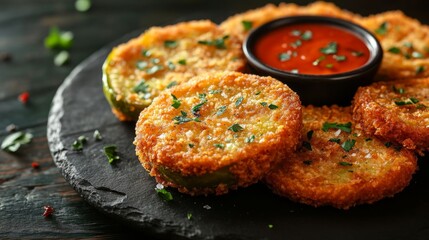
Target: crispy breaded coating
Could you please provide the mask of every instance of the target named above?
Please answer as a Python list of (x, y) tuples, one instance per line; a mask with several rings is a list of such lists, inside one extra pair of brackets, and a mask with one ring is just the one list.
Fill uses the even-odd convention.
[(106, 61), (103, 71), (105, 80), (110, 92), (114, 95), (111, 103), (114, 113), (122, 120), (136, 120), (141, 110), (149, 105), (157, 95), (169, 85), (176, 85), (200, 74), (222, 70), (239, 71), (245, 67), (245, 60), (241, 48), (241, 41), (236, 37), (223, 31), (215, 24), (207, 20), (200, 20), (180, 23), (163, 27), (152, 27), (136, 38), (113, 49)]
[(269, 4), (257, 9), (250, 10), (246, 12), (234, 15), (228, 18), (220, 24), (220, 28), (224, 29), (227, 32), (239, 36), (241, 40), (244, 40), (250, 30), (272, 20), (283, 17), (299, 15), (318, 15), (336, 17), (346, 19), (357, 23), (360, 19), (360, 16), (339, 8), (333, 4), (321, 1), (317, 1), (306, 6), (301, 6), (291, 3), (282, 3), (277, 6), (272, 4)]
[(418, 20), (407, 17), (402, 11), (390, 11), (366, 17), (362, 19), (360, 24), (367, 29), (373, 32), (380, 42), (384, 50), (384, 56), (382, 64), (376, 78), (384, 81), (389, 80), (409, 78), (424, 77), (429, 76), (429, 27), (420, 23)]
[(417, 150), (420, 154), (424, 151), (429, 149), (429, 78), (419, 79), (384, 82), (378, 82), (366, 87), (359, 88), (353, 100), (353, 114), (354, 120), (360, 124), (360, 128), (368, 134), (376, 136), (386, 141), (400, 144), (408, 149)]
[(263, 77), (233, 72), (218, 72), (197, 77), (168, 91), (162, 92), (146, 110), (142, 111), (137, 123), (135, 142), (137, 155), (143, 166), (159, 183), (177, 188), (182, 192), (194, 195), (209, 194), (224, 194), (230, 189), (247, 186), (256, 182), (283, 156), (291, 153), (299, 142), (302, 123), (301, 105), (297, 94), (285, 85), (270, 77)]
[(374, 138), (368, 138), (358, 129), (354, 128), (350, 107), (343, 108), (335, 106), (329, 107), (318, 107), (308, 106), (303, 109), (303, 119), (304, 125), (302, 133), (304, 139), (301, 148), (293, 155), (285, 156), (281, 164), (268, 174), (265, 179), (269, 187), (277, 194), (290, 198), (291, 200), (307, 204), (317, 207), (326, 205), (343, 209), (347, 209), (359, 204), (372, 203), (381, 199), (392, 196), (400, 191), (409, 184), (413, 174), (417, 168), (417, 160), (415, 155), (407, 149), (399, 149), (392, 146), (388, 147), (381, 141)]

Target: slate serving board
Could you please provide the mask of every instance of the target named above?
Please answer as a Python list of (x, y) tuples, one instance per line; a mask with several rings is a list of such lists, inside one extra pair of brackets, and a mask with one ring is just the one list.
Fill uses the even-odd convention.
[[(93, 206), (126, 224), (130, 224), (150, 236), (162, 239), (287, 239), (291, 240), (300, 239), (426, 239), (429, 235), (429, 188), (428, 159), (420, 159), (420, 170), (414, 177), (410, 186), (393, 198), (386, 199), (371, 205), (359, 206), (346, 211), (325, 207), (315, 208), (292, 202), (273, 194), (262, 183), (221, 196), (191, 197), (170, 189), (174, 199), (169, 202), (163, 201), (154, 190), (156, 183), (141, 166), (135, 155), (133, 142), (134, 136), (134, 124), (120, 122), (113, 116), (102, 92), (101, 67), (111, 47), (107, 47), (94, 54), (81, 64), (71, 73), (58, 90), (53, 100), (48, 123), (48, 141), (54, 161), (65, 178), (78, 193)], [(116, 144), (121, 160), (111, 166), (102, 152), (103, 145)], [(82, 134), (90, 139), (81, 152), (73, 151), (71, 147), (74, 140)], [(96, 129), (100, 131), (103, 137), (103, 141), (95, 141), (91, 136)], [(123, 42), (138, 34), (137, 32), (124, 37), (118, 42)], [(193, 216), (188, 220), (188, 214)]]

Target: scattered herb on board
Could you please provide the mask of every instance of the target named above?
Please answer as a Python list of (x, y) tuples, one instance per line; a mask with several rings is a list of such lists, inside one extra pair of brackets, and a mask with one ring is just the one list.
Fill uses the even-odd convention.
[(101, 141), (103, 138), (100, 132), (98, 131), (100, 130), (95, 130), (93, 134), (93, 137), (95, 141)]
[(225, 40), (226, 40), (230, 37), (227, 35), (226, 35), (221, 38), (219, 38), (212, 40), (199, 40), (198, 43), (204, 45), (217, 47), (215, 48), (219, 49), (226, 49)]
[(155, 190), (160, 198), (164, 200), (165, 201), (172, 201), (173, 199), (173, 197), (171, 193), (167, 191), (163, 185), (158, 183), (155, 188)]
[(69, 63), (70, 59), (70, 55), (68, 51), (62, 50), (64, 51), (60, 51), (54, 58), (54, 65), (57, 66), (62, 66), (68, 63)]
[(252, 21), (248, 21), (244, 20), (240, 23), (242, 23), (243, 29), (246, 31), (250, 31), (248, 30), (252, 29), (253, 25), (253, 22)]
[(178, 99), (175, 95), (171, 94), (172, 98), (173, 98), (171, 106), (175, 108), (176, 109), (178, 109), (179, 108), (181, 104), (180, 100), (178, 100)]
[(8, 152), (16, 152), (23, 145), (30, 143), (33, 137), (33, 135), (27, 132), (25, 132), (19, 131), (21, 132), (16, 132), (9, 135), (4, 139), (1, 145), (1, 149)]
[(44, 40), (44, 44), (46, 48), (51, 49), (66, 50), (71, 48), (73, 44), (73, 39), (74, 37), (72, 32), (68, 31), (62, 31), (57, 27), (51, 27), (48, 35)]
[(52, 215), (54, 212), (55, 211), (54, 208), (48, 205), (45, 205), (44, 207), (44, 211), (43, 216), (46, 218), (52, 216)]
[(348, 133), (352, 132), (351, 131), (351, 122), (345, 123), (344, 124), (338, 123), (325, 122), (322, 127), (322, 129), (325, 133), (326, 132), (330, 129), (339, 129)]
[(347, 140), (342, 144), (341, 145), (342, 148), (347, 152), (348, 152), (352, 149), (356, 142), (357, 141), (353, 139), (349, 139)]
[(80, 151), (83, 150), (83, 146), (87, 143), (88, 139), (87, 137), (83, 136), (79, 136), (72, 144), (72, 149), (76, 151)]
[(14, 132), (19, 128), (14, 124), (10, 124), (6, 127), (6, 131), (9, 133)]
[(91, 0), (76, 0), (75, 3), (75, 9), (80, 12), (85, 12), (89, 11), (92, 5), (92, 4)]
[(104, 153), (106, 156), (108, 160), (109, 164), (111, 164), (120, 159), (120, 157), (118, 155), (116, 149), (118, 148), (114, 145), (109, 145), (102, 148), (104, 149)]

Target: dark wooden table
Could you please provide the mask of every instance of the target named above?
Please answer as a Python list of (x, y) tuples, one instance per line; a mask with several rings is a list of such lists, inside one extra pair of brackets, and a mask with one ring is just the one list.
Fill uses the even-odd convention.
[[(239, 1), (221, 0), (212, 1), (194, 0), (146, 0), (142, 1), (132, 0), (93, 0), (91, 11), (83, 13), (74, 9), (74, 0), (0, 0), (0, 56), (4, 56), (0, 61), (0, 141), (8, 134), (5, 127), (14, 123), (19, 129), (28, 131), (34, 134), (33, 142), (23, 147), (14, 155), (0, 150), (0, 238), (123, 238), (132, 235), (136, 231), (104, 215), (87, 204), (66, 182), (55, 166), (48, 148), (46, 136), (47, 119), (52, 99), (58, 87), (75, 66), (100, 48), (128, 33), (138, 29), (143, 29), (155, 25), (163, 25), (183, 20), (208, 18), (218, 22), (235, 13), (262, 6), (270, 1), (256, 0)], [(364, 15), (392, 9), (402, 9), (406, 14), (429, 24), (429, 16), (426, 12), (425, 1), (414, 1), (398, 0), (386, 2), (366, 1), (335, 1), (339, 6)], [(44, 47), (43, 41), (52, 26), (74, 32), (74, 44), (70, 52), (72, 61), (66, 66), (58, 67), (53, 64), (54, 53)], [(52, 205), (55, 209), (54, 216), (45, 219), (42, 215), (44, 205)], [(27, 90), (30, 95), (28, 103), (23, 105), (17, 97)], [(40, 169), (33, 169), (31, 165), (34, 161), (40, 164)], [(300, 4), (306, 4), (312, 1), (294, 1)], [(5, 53), (11, 59), (4, 59)]]

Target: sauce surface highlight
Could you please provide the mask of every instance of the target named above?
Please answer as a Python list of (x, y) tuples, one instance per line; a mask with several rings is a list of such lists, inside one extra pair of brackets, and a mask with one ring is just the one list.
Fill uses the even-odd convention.
[(318, 23), (307, 23), (305, 24), (297, 24), (281, 27), (273, 30), (260, 37), (255, 45), (255, 54), (264, 64), (280, 70), (296, 73), (315, 75), (337, 74), (354, 70), (366, 64), (368, 61), (370, 54), (369, 50), (362, 39), (345, 29), (326, 24)]

